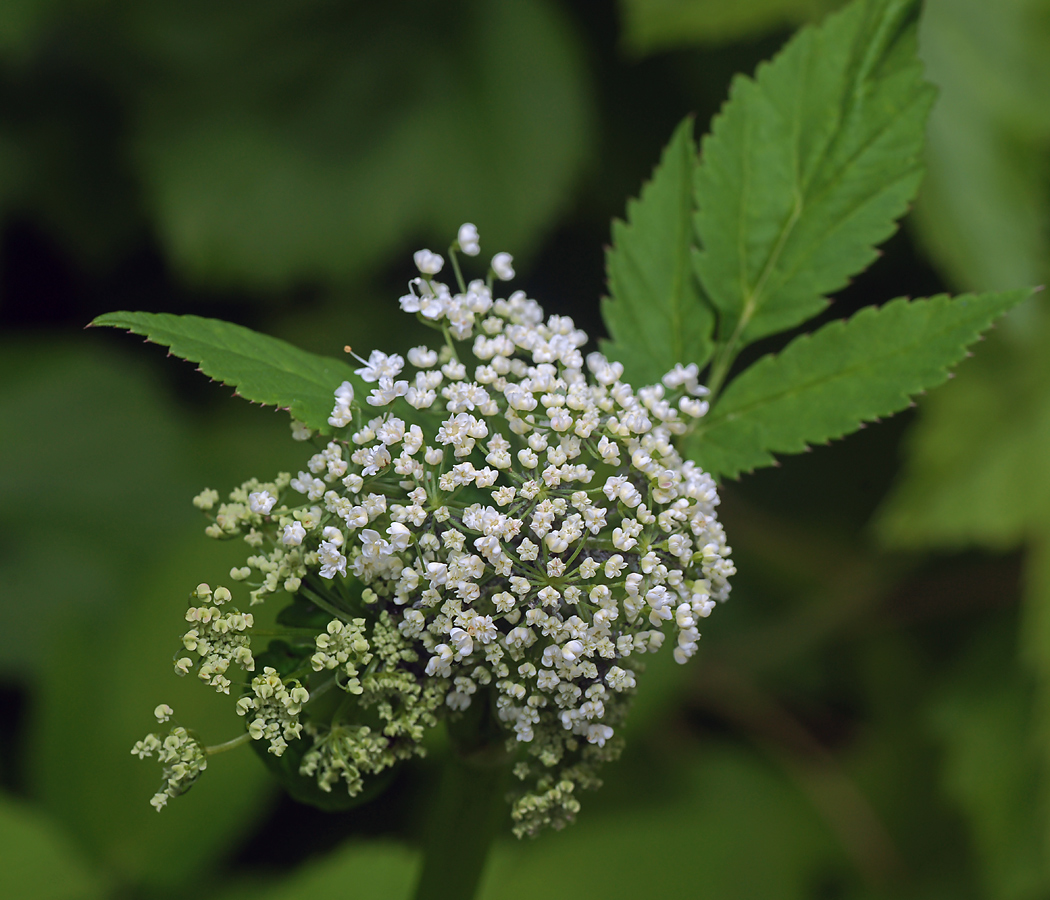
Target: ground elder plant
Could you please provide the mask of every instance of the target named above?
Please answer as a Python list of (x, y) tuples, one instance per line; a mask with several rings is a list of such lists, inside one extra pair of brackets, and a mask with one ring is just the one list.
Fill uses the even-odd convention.
[[(740, 76), (698, 152), (690, 119), (677, 128), (650, 180), (613, 228), (603, 315), (610, 338), (597, 346), (571, 321), (514, 288), (513, 258), (501, 251), (480, 267), (481, 237), (472, 223), (461, 226), (446, 255), (420, 249), (404, 295), (389, 302), (434, 330), (434, 340), (401, 356), (378, 347), (340, 359), (320, 357), (236, 325), (189, 316), (121, 312), (99, 317), (94, 324), (124, 327), (166, 346), (250, 400), (287, 409), (303, 453), (302, 469), (251, 478), (225, 494), (207, 488), (194, 499), (211, 538), (243, 542), (244, 558), (225, 584), (190, 589), (176, 671), (228, 696), (245, 723), (243, 733), (211, 745), (161, 704), (156, 719), (173, 727), (138, 741), (132, 752), (163, 765), (157, 810), (195, 783), (214, 753), (250, 742), (296, 798), (337, 811), (378, 793), (399, 763), (423, 753), (436, 729), (449, 736), (448, 777), (426, 845), (418, 896), (472, 896), (492, 832), (488, 810), (496, 807), (518, 837), (573, 821), (585, 789), (598, 787), (600, 767), (620, 753), (619, 730), (649, 653), (669, 653), (683, 666), (697, 652), (701, 623), (729, 594), (734, 563), (718, 514), (717, 484), (907, 407), (914, 395), (940, 383), (991, 323), (1030, 292), (894, 300), (799, 335), (743, 370), (736, 361), (750, 343), (801, 327), (826, 309), (831, 296), (870, 263), (918, 190), (924, 124), (933, 98), (915, 54), (916, 3), (905, 0), (860, 1), (797, 36), (752, 78)], [(276, 627), (256, 627), (259, 608), (277, 608)]]

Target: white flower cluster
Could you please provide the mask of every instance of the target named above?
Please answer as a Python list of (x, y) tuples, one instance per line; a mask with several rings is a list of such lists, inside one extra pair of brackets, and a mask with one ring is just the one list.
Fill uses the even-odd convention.
[[(514, 277), (509, 254), (494, 256), (488, 277), (453, 289), (434, 279), (445, 263), (440, 255), (421, 250), (414, 258), (420, 272), (399, 304), (445, 334), (442, 348), (416, 347), (403, 357), (374, 350), (356, 373), (369, 388), (363, 408), (350, 381), (338, 386), (329, 424), (336, 431), (294, 478), (284, 473), (271, 483), (247, 482), (219, 507), (208, 530), (213, 536), (241, 535), (256, 552), (231, 576), (251, 582), (253, 604), (283, 588), (333, 616), (316, 638), (306, 668), (380, 708), (387, 740), (354, 722), (305, 723), (314, 744), (302, 763), (327, 791), (341, 777), (353, 794), (362, 774), (392, 763), (391, 742), (403, 727), (414, 736), (433, 720), (440, 703), (451, 717), (489, 696), (511, 744), (526, 754), (514, 771), (530, 783), (512, 811), (521, 833), (570, 820), (578, 806), (575, 788), (594, 786), (593, 765), (616, 754), (615, 729), (635, 684), (636, 660), (673, 637), (675, 659), (682, 664), (697, 651), (698, 622), (728, 596), (733, 564), (716, 512), (718, 498), (712, 478), (677, 452), (674, 442), (708, 411), (696, 365), (676, 365), (659, 384), (635, 389), (623, 380), (624, 367), (598, 353), (582, 354), (588, 339), (568, 317), (550, 316), (521, 291), (496, 299), (492, 280)], [(232, 624), (201, 651), (202, 628), (188, 636), (202, 654), (201, 677), (224, 690), (224, 660), (250, 668), (251, 656)], [(299, 731), (275, 714), (251, 722), (270, 741)], [(472, 256), (480, 250), (476, 228), (465, 224), (453, 246)], [(216, 591), (211, 607), (191, 608), (195, 625), (220, 622)], [(257, 677), (242, 701), (245, 714), (258, 709)], [(213, 511), (219, 496), (206, 490), (194, 503)]]

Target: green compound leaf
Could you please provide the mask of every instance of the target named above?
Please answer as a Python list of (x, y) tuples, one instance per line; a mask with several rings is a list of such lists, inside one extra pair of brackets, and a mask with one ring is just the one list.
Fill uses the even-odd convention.
[(711, 413), (700, 424), (689, 445), (692, 456), (716, 477), (731, 477), (775, 462), (773, 453), (798, 453), (810, 446), (849, 434), (865, 422), (893, 414), (909, 405), (911, 396), (946, 381), (949, 368), (964, 357), (966, 350), (997, 317), (1030, 295), (1028, 290), (966, 296), (952, 299), (945, 295), (913, 302), (900, 297), (881, 308), (864, 308), (851, 319), (834, 321), (811, 335), (801, 335), (778, 354), (763, 357), (730, 384)]
[(691, 118), (679, 124), (663, 154), (650, 182), (643, 187), (640, 198), (627, 203), (627, 222), (614, 221), (612, 229), (613, 246), (605, 254), (611, 298), (603, 300), (602, 316), (613, 339), (602, 346), (607, 355), (624, 363), (628, 381), (638, 384), (655, 384), (676, 362), (705, 364), (710, 356), (714, 312), (702, 297), (692, 266), (693, 239), (692, 228), (693, 203), (692, 181), (697, 159)]
[(919, 186), (925, 122), (935, 90), (924, 82), (916, 53), (917, 0), (859, 0), (818, 27), (803, 29), (771, 63), (760, 66), (754, 79), (737, 76), (728, 101), (703, 144), (695, 182), (698, 210), (695, 221), (702, 249), (696, 262), (703, 288), (722, 315), (720, 336), (732, 354), (738, 346), (802, 323), (825, 308), (828, 294), (840, 289), (876, 257), (874, 246), (890, 236)]
[(333, 392), (344, 381), (352, 381), (358, 388), (362, 384), (349, 365), (341, 361), (307, 352), (281, 340), (232, 323), (197, 316), (114, 311), (93, 319), (92, 325), (125, 328), (154, 342), (169, 347), (172, 354), (199, 364), (199, 370), (213, 379), (234, 387), (239, 395), (250, 401), (289, 410), (294, 417), (313, 429), (326, 433), (332, 431), (327, 421), (334, 405)]

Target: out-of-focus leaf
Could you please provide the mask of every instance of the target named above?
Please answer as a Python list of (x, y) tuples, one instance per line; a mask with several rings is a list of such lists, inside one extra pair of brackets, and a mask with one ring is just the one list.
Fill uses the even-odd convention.
[(840, 3), (830, 0), (737, 0), (733, 3), (722, 0), (620, 0), (623, 40), (629, 50), (640, 55), (674, 47), (737, 40), (812, 20)]
[(1044, 852), (1046, 795), (1042, 791), (1033, 717), (1033, 692), (1012, 658), (1015, 654), (1014, 637), (1001, 631), (981, 635), (974, 647), (961, 659), (952, 678), (931, 709), (931, 722), (944, 751), (942, 777), (945, 791), (966, 815), (987, 897), (997, 900), (1025, 900), (1045, 896), (1050, 883)]
[(499, 845), (481, 886), (481, 900), (513, 900), (540, 897), (556, 884), (558, 894), (620, 900), (642, 896), (742, 898), (772, 900), (812, 897), (815, 879), (843, 868), (843, 853), (798, 789), (746, 751), (718, 749), (705, 753), (680, 772), (675, 796), (662, 804), (589, 816), (585, 809), (577, 823), (562, 833), (542, 835), (534, 841)]
[(995, 319), (1030, 295), (1026, 290), (996, 294), (967, 295), (952, 299), (944, 295), (925, 300), (898, 299), (880, 308), (866, 307), (849, 320), (835, 320), (814, 333), (797, 337), (782, 352), (762, 358), (732, 381), (710, 414), (700, 421), (689, 446), (700, 464), (715, 476), (729, 477), (775, 461), (773, 452), (800, 453), (810, 445), (846, 435), (866, 421), (888, 416), (908, 406), (913, 395), (946, 381), (951, 367), (965, 355), (967, 349)]
[(1045, 520), (1050, 504), (1050, 355), (1043, 349), (1047, 344), (1046, 327), (1038, 308), (1021, 308), (1016, 312), (1027, 317), (1016, 324), (1007, 319), (976, 356), (960, 367), (955, 380), (923, 401), (919, 418), (908, 438), (903, 476), (875, 519), (875, 528), (883, 541), (896, 546), (957, 548), (969, 545), (1003, 549), (1018, 545), (1035, 523)]
[(54, 824), (38, 812), (25, 804), (0, 795), (0, 895), (6, 900), (91, 900), (104, 894), (102, 881)]
[[(388, 842), (363, 842), (352, 841), (322, 859), (309, 862), (290, 876), (271, 885), (257, 885), (249, 896), (257, 900), (299, 900), (304, 897), (313, 900), (402, 900), (410, 897), (419, 869), (419, 854), (401, 845)], [(220, 893), (215, 900), (225, 900), (226, 895)]]
[(194, 0), (133, 5), (120, 24), (144, 65), (134, 142), (148, 201), (158, 219), (161, 236), (174, 259), (192, 279), (272, 287), (319, 279), (340, 281), (371, 267), (408, 235), (421, 233), (449, 241), (462, 220), (478, 224), (484, 247), (526, 253), (567, 200), (589, 142), (591, 114), (577, 49), (566, 21), (549, 0), (462, 3), (340, 4), (324, 0), (243, 5)]
[(328, 420), (334, 404), (334, 391), (344, 381), (353, 381), (360, 388), (363, 383), (350, 366), (340, 360), (315, 355), (275, 338), (232, 323), (189, 315), (182, 316), (133, 312), (115, 312), (97, 317), (91, 325), (119, 327), (146, 336), (148, 340), (169, 347), (173, 354), (199, 364), (201, 371), (213, 379), (234, 387), (239, 395), (253, 402), (289, 409), (293, 416), (311, 428), (326, 433), (332, 430)]
[(624, 363), (627, 379), (636, 385), (654, 384), (677, 363), (705, 365), (710, 355), (714, 312), (702, 297), (692, 266), (693, 240), (693, 176), (696, 165), (696, 147), (692, 136), (693, 122), (690, 117), (676, 129), (649, 183), (644, 186), (639, 199), (627, 202), (627, 222), (614, 221), (612, 231), (613, 246), (605, 253), (610, 296), (602, 302), (602, 316), (614, 341), (603, 345), (607, 355)]
[(0, 7), (0, 54), (16, 56), (25, 51), (34, 39), (38, 37), (42, 29), (54, 17), (54, 13), (64, 4), (64, 0), (6, 0)]
[(23, 677), (32, 675), (47, 659), (46, 647), (56, 623), (89, 610), (100, 610), (122, 595), (143, 553), (192, 520), (194, 510), (182, 505), (196, 490), (184, 464), (191, 448), (173, 408), (163, 401), (147, 367), (84, 341), (44, 343), (26, 339), (0, 345), (0, 417), (6, 424), (0, 432), (0, 605), (6, 625), (0, 633), (0, 670)]
[(913, 0), (859, 0), (818, 27), (804, 28), (770, 63), (759, 66), (754, 80), (740, 75), (733, 82), (729, 100), (702, 144), (696, 186), (698, 211), (695, 224), (702, 245), (696, 266), (704, 291), (722, 314), (718, 339), (731, 347), (792, 327), (819, 313), (827, 304), (826, 295), (841, 288), (876, 257), (875, 245), (890, 237), (918, 187), (926, 116), (934, 89), (924, 82), (916, 53), (915, 26), (919, 4)]
[(1034, 674), (1037, 688), (1033, 731), (1038, 738), (1037, 757), (1041, 775), (1040, 810), (1040, 826), (1036, 839), (1039, 852), (1041, 882), (1046, 894), (1046, 886), (1050, 884), (1050, 784), (1050, 516), (1044, 511), (1039, 530), (1031, 537), (1025, 577), (1024, 604), (1021, 633), (1022, 656)]
[[(94, 352), (83, 337), (79, 349), (55, 345), (50, 351), (27, 340), (7, 346), (0, 360), (2, 408), (9, 426), (0, 432), (3, 556), (3, 585), (4, 641), (14, 647), (9, 669), (35, 675), (31, 733), (25, 744), (27, 776), (44, 807), (98, 862), (111, 879), (127, 884), (173, 885), (196, 876), (250, 826), (269, 778), (249, 751), (215, 757), (200, 784), (159, 815), (147, 803), (159, 783), (159, 766), (130, 756), (130, 745), (156, 726), (150, 711), (165, 699), (211, 744), (237, 734), (244, 727), (225, 697), (219, 698), (195, 681), (176, 678), (170, 660), (182, 630), (185, 596), (199, 580), (222, 583), (233, 563), (243, 561), (244, 545), (215, 543), (202, 535), (204, 521), (188, 502), (207, 482), (230, 488), (231, 474), (269, 476), (286, 461), (273, 447), (273, 428), (292, 458), (302, 457), (305, 448), (289, 440), (286, 419), (235, 405), (220, 421), (237, 436), (199, 422), (191, 427), (182, 411), (164, 397), (145, 366), (127, 362), (118, 352)], [(25, 659), (33, 668), (17, 669)]]
[(1044, 0), (1003, 0), (992, 5), (981, 0), (929, 0), (920, 27), (920, 47), (930, 80), (939, 87), (939, 97), (931, 114), (926, 154), (928, 174), (914, 212), (919, 236), (943, 271), (960, 287), (970, 290), (996, 290), (1034, 284), (1046, 278), (1048, 253), (1047, 219), (1050, 214), (1050, 167), (1047, 163), (1050, 139), (1050, 9)]
[(180, 679), (174, 674), (171, 659), (179, 643), (185, 599), (197, 582), (223, 583), (232, 564), (243, 560), (243, 550), (237, 544), (214, 542), (198, 534), (181, 538), (144, 575), (134, 601), (106, 616), (74, 617), (54, 630), (39, 690), (39, 704), (29, 752), (31, 782), (47, 809), (72, 832), (119, 882), (169, 887), (199, 876), (251, 827), (265, 800), (269, 777), (248, 748), (214, 757), (197, 785), (158, 814), (148, 803), (160, 783), (160, 768), (154, 760), (141, 761), (130, 754), (132, 743), (157, 726), (150, 713), (159, 702), (167, 702), (175, 709), (177, 721), (199, 732), (206, 744), (217, 744), (242, 732), (244, 726), (227, 697), (220, 697), (194, 679)]

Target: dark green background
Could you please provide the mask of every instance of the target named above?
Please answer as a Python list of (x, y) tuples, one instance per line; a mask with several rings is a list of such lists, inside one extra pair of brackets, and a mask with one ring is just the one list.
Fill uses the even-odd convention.
[[(0, 413), (0, 896), (7, 898), (198, 898), (397, 897), (412, 880), (412, 846), (434, 777), (426, 763), (403, 770), (389, 793), (348, 815), (325, 815), (278, 797), (251, 752), (215, 757), (203, 781), (159, 816), (147, 805), (159, 772), (127, 753), (164, 700), (212, 744), (238, 733), (232, 704), (170, 674), (184, 596), (198, 581), (221, 581), (239, 550), (207, 540), (192, 495), (302, 464), (283, 414), (251, 407), (135, 338), (81, 328), (101, 311), (132, 309), (221, 316), (325, 353), (407, 349), (419, 336), (396, 306), (418, 247), (443, 250), (462, 220), (478, 224), (485, 253), (514, 252), (521, 285), (551, 312), (571, 315), (596, 338), (609, 221), (637, 191), (678, 120), (695, 113), (701, 134), (736, 72), (749, 72), (799, 24), (836, 4), (815, 0), (676, 0), (350, 3), (331, 0), (5, 0), (0, 6)], [(1046, 787), (1050, 770), (1050, 334), (1039, 298), (1011, 315), (951, 382), (913, 412), (724, 487), (723, 514), (739, 571), (731, 601), (706, 623), (701, 655), (688, 667), (652, 662), (628, 728), (631, 748), (569, 832), (499, 847), (483, 891), (485, 898), (660, 895), (724, 898), (1048, 898)], [(828, 318), (897, 296), (1035, 285), (1047, 279), (1050, 139), (1050, 1), (930, 0), (921, 31), (922, 54), (941, 95), (930, 127), (929, 174), (915, 209), (873, 268), (835, 300)]]

